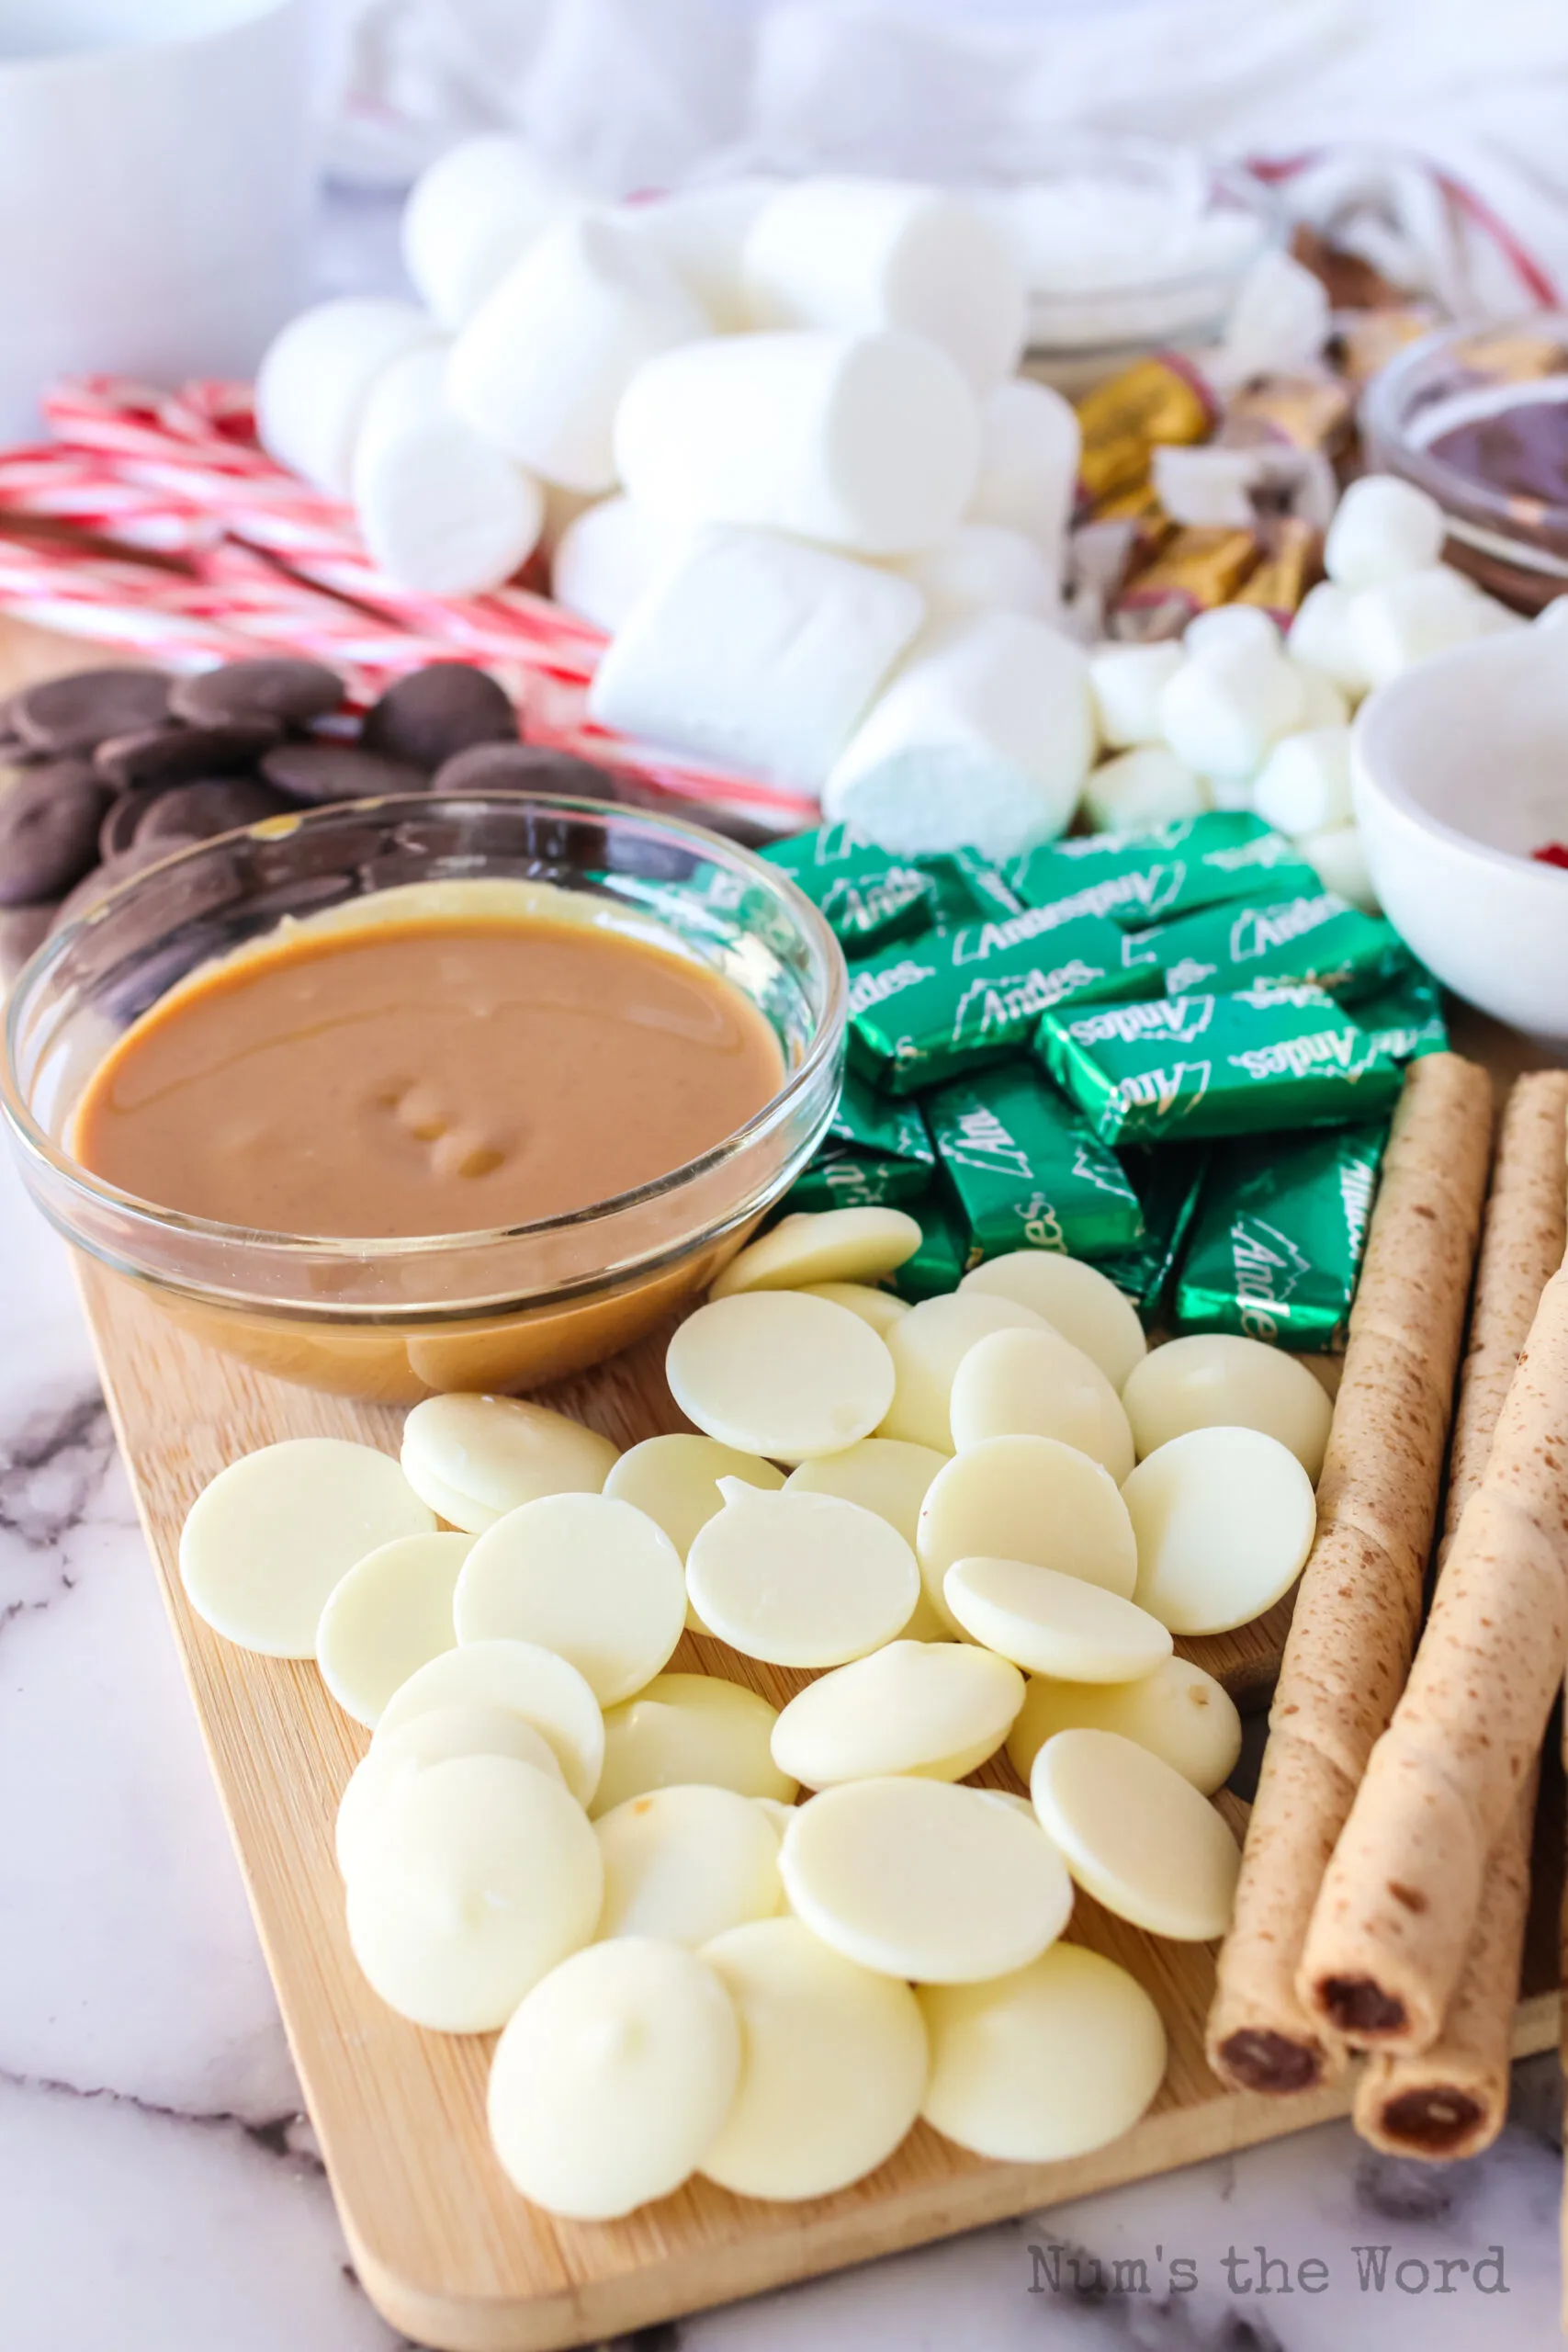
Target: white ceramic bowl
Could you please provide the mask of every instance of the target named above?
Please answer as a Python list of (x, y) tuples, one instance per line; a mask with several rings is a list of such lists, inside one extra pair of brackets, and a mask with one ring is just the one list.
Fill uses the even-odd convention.
[(1551, 841), (1568, 841), (1568, 629), (1539, 625), (1476, 641), (1429, 661), (1374, 693), (1361, 707), (1351, 736), (1356, 808), (1371, 877), (1382, 908), (1414, 951), (1454, 993), (1500, 1020), (1557, 1045), (1568, 1042), (1568, 872), (1532, 860), (1531, 851)]

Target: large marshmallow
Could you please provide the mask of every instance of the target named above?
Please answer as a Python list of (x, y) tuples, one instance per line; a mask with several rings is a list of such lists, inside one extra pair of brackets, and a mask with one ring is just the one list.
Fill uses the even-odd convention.
[(627, 228), (607, 219), (573, 214), (547, 228), (483, 302), (454, 344), (448, 379), (452, 406), (476, 432), (552, 483), (584, 492), (607, 491), (615, 483), (612, 427), (622, 395), (637, 370), (654, 356), (706, 333), (705, 317), (669, 265)]
[(897, 327), (942, 346), (979, 394), (1012, 374), (1023, 352), (1027, 325), (1027, 291), (1021, 262), (1006, 233), (968, 205), (931, 187), (895, 181), (817, 176), (785, 187), (761, 209), (745, 244), (744, 273), (748, 308), (759, 327), (816, 327), (852, 333)]
[(1163, 743), (1145, 743), (1122, 752), (1095, 769), (1085, 785), (1083, 808), (1092, 831), (1142, 831), (1200, 813), (1208, 804), (1198, 777)]
[(428, 344), (407, 353), (381, 374), (365, 402), (352, 468), (352, 490), (362, 536), (378, 568), (403, 586), (441, 596), (482, 593), (511, 578), (540, 537), (544, 515), (544, 494), (538, 482), (452, 414), (446, 391), (446, 346)]
[(1463, 573), (1437, 563), (1362, 590), (1355, 597), (1351, 621), (1368, 679), (1375, 688), (1434, 656), (1478, 638), (1524, 625), (1519, 617), (1477, 589)]
[(594, 720), (639, 739), (683, 751), (786, 787), (816, 792), (880, 684), (921, 624), (924, 602), (910, 581), (790, 539), (758, 531), (716, 528), (698, 531), (637, 605), (598, 666), (587, 706)]
[(634, 377), (615, 421), (615, 459), (623, 485), (638, 504), (680, 521), (725, 523), (784, 531), (859, 554), (898, 557), (931, 546), (956, 527), (973, 488), (980, 442), (976, 402), (953, 362), (935, 345), (901, 333), (852, 335), (805, 332), (754, 334), (694, 342), (649, 361)]
[(1258, 814), (1277, 830), (1295, 838), (1348, 824), (1353, 820), (1349, 728), (1341, 725), (1314, 728), (1284, 738), (1273, 747), (1258, 776), (1252, 801)]
[(438, 322), (451, 331), (461, 327), (544, 229), (563, 213), (580, 208), (581, 198), (520, 141), (508, 134), (486, 133), (460, 141), (427, 166), (412, 187), (401, 219), (401, 249), (409, 277)]
[(686, 528), (649, 514), (624, 496), (614, 496), (584, 509), (562, 530), (552, 559), (551, 587), (556, 602), (614, 635), (661, 571), (682, 548), (690, 534)]
[(718, 330), (736, 333), (754, 324), (749, 311), (743, 277), (743, 256), (747, 239), (762, 209), (784, 184), (777, 178), (756, 175), (726, 180), (673, 191), (659, 198), (626, 207), (617, 214), (670, 263)]
[(1441, 552), (1446, 528), (1442, 509), (1429, 494), (1397, 476), (1374, 474), (1353, 481), (1344, 493), (1327, 532), (1323, 554), (1329, 581), (1356, 591), (1437, 564)]
[(1307, 695), (1298, 671), (1275, 650), (1248, 637), (1220, 645), (1200, 658), (1190, 657), (1160, 694), (1159, 713), (1164, 740), (1184, 763), (1213, 784), (1216, 806), (1240, 805), (1221, 787), (1244, 784), (1256, 774), (1275, 741), (1302, 725)]
[(412, 304), (378, 297), (346, 297), (319, 304), (297, 315), (275, 338), (261, 360), (254, 390), (257, 432), (263, 447), (276, 461), (324, 492), (342, 498), (349, 495), (353, 457), (367, 401), (380, 374), (419, 345), (438, 341), (437, 331), (426, 314)]
[(965, 523), (934, 547), (902, 560), (898, 568), (923, 592), (931, 618), (950, 618), (987, 610), (1015, 611), (1050, 619), (1060, 611), (1060, 579), (1034, 541), (1021, 532), (998, 526)]
[(834, 767), (823, 797), (825, 813), (890, 850), (908, 854), (974, 845), (987, 857), (1006, 859), (1062, 832), (1069, 822), (1095, 751), (1095, 729), (1086, 657), (1070, 640), (1034, 618), (1000, 612), (951, 624), (924, 639), (874, 706)]
[(1021, 378), (995, 386), (980, 402), (981, 437), (979, 469), (966, 519), (1019, 528), (1035, 540), (1053, 562), (1059, 562), (1075, 502), (1082, 435), (1076, 411), (1059, 392), (1031, 379)]
[(1352, 704), (1367, 693), (1370, 684), (1355, 620), (1355, 593), (1326, 580), (1311, 588), (1292, 621), (1287, 642), (1292, 661), (1328, 678)]
[(1168, 640), (1141, 644), (1104, 643), (1090, 654), (1090, 678), (1100, 736), (1109, 749), (1122, 750), (1161, 742), (1163, 732), (1158, 702), (1163, 690), (1183, 666), (1184, 657), (1179, 644)]

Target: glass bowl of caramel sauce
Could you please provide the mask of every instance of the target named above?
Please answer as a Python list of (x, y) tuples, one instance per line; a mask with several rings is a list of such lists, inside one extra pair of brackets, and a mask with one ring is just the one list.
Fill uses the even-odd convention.
[(840, 951), (820, 916), (777, 870), (729, 842), (674, 819), (566, 797), (413, 795), (288, 814), (189, 849), (136, 876), (50, 940), (17, 978), (7, 1008), (0, 1101), (30, 1194), (55, 1228), (205, 1341), (303, 1385), (395, 1403), (446, 1390), (524, 1388), (596, 1363), (646, 1333), (712, 1279), (805, 1166), (830, 1119), (841, 1075), (848, 984)]

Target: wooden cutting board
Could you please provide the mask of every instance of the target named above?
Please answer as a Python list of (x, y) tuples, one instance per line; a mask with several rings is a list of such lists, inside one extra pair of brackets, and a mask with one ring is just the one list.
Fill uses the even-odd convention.
[[(332, 1841), (337, 1798), (367, 1738), (330, 1700), (313, 1666), (250, 1656), (218, 1639), (190, 1611), (176, 1572), (178, 1528), (207, 1479), (243, 1452), (292, 1435), (339, 1435), (397, 1451), (400, 1415), (297, 1388), (214, 1354), (179, 1332), (127, 1283), (84, 1263), (81, 1286), (103, 1380), (312, 2119), (360, 2278), (387, 2320), (417, 2341), (456, 2352), (534, 2352), (577, 2345), (1283, 2134), (1348, 2109), (1344, 2086), (1282, 2102), (1222, 2092), (1202, 2061), (1202, 2025), (1213, 1984), (1209, 1949), (1157, 1943), (1077, 1897), (1071, 1935), (1127, 1965), (1156, 1998), (1170, 2034), (1170, 2064), (1159, 2099), (1135, 2130), (1092, 2155), (1048, 2165), (1006, 2166), (971, 2157), (921, 2125), (880, 2171), (839, 2196), (795, 2206), (740, 2199), (701, 2182), (620, 2223), (585, 2226), (553, 2221), (518, 2199), (492, 2160), (484, 2120), (484, 2090), (491, 2038), (430, 2035), (395, 2018), (368, 1989), (349, 1953)], [(549, 1393), (549, 1399), (623, 1444), (681, 1424), (662, 1378), (662, 1338)], [(1556, 1858), (1562, 1853), (1561, 1807), (1548, 1797), (1538, 1892), (1515, 2038), (1518, 2055), (1551, 2048), (1557, 2039)], [(1256, 1706), (1272, 1685), (1290, 1611), (1285, 1602), (1252, 1628), (1181, 1647)], [(115, 654), (0, 619), (0, 691)], [(687, 1635), (673, 1664), (728, 1674), (781, 1702), (806, 1679), (739, 1657), (719, 1644)], [(1455, 1042), (1504, 1075), (1540, 1058), (1506, 1033), (1472, 1022)], [(976, 1777), (1017, 1787), (1004, 1759)], [(1246, 1808), (1222, 1798), (1239, 1831)]]
[[(330, 1700), (313, 1665), (252, 1657), (216, 1637), (188, 1607), (175, 1555), (182, 1517), (206, 1480), (242, 1452), (288, 1436), (333, 1434), (396, 1450), (400, 1415), (297, 1388), (220, 1357), (186, 1338), (122, 1280), (86, 1265), (82, 1286), (107, 1393), (344, 2225), (362, 2282), (388, 2320), (418, 2341), (458, 2352), (529, 2352), (580, 2344), (1290, 2132), (1348, 2109), (1343, 2086), (1286, 2102), (1223, 2093), (1202, 2061), (1202, 2025), (1213, 1978), (1210, 1949), (1156, 1942), (1077, 1896), (1071, 1935), (1126, 1964), (1154, 1996), (1170, 2032), (1170, 2068), (1155, 2109), (1130, 2134), (1087, 2157), (1037, 2166), (1001, 2165), (969, 2156), (921, 2124), (881, 2170), (840, 2195), (794, 2206), (741, 2199), (700, 2182), (617, 2224), (557, 2222), (524, 2203), (491, 2157), (483, 2110), (490, 2038), (424, 2033), (396, 2018), (368, 1989), (349, 1951), (332, 1839), (336, 1800), (367, 1738)], [(663, 1382), (661, 1337), (546, 1395), (622, 1445), (681, 1424)], [(1519, 2053), (1552, 2047), (1557, 2032), (1554, 1932), (1542, 1920), (1516, 2033)], [(778, 1704), (804, 1681), (689, 1634), (672, 1663), (748, 1681)], [(1224, 1642), (1186, 1645), (1235, 1685), (1266, 1678), (1280, 1628), (1267, 1622)], [(1003, 1759), (979, 1777), (1017, 1787)], [(1245, 1809), (1223, 1798), (1239, 1829)]]

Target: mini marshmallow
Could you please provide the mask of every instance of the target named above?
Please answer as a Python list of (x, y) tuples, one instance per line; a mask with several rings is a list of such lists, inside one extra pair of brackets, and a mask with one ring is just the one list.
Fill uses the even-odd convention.
[(1269, 249), (1248, 270), (1233, 304), (1220, 345), (1204, 356), (1209, 381), (1228, 393), (1261, 375), (1297, 375), (1313, 368), (1331, 330), (1328, 295), (1318, 277), (1285, 253)]
[(1427, 492), (1394, 475), (1372, 474), (1352, 482), (1344, 493), (1327, 531), (1323, 556), (1329, 581), (1353, 590), (1364, 589), (1438, 564), (1447, 530), (1441, 507)]
[(1292, 662), (1290, 665), (1301, 678), (1305, 693), (1303, 726), (1312, 729), (1347, 726), (1350, 717), (1350, 701), (1347, 694), (1324, 673), (1300, 662)]
[(1060, 588), (1056, 571), (1046, 560), (1036, 543), (1021, 531), (998, 525), (964, 523), (932, 548), (903, 560), (897, 568), (922, 591), (931, 618), (946, 620), (984, 611), (1011, 611), (1050, 620), (1059, 612)]
[(1297, 673), (1273, 650), (1250, 640), (1233, 640), (1196, 660), (1190, 658), (1160, 695), (1159, 715), (1166, 740), (1177, 755), (1201, 775), (1222, 782), (1240, 782), (1253, 776), (1274, 742), (1301, 724), (1306, 694)]
[(1055, 562), (1065, 541), (1075, 500), (1082, 436), (1076, 411), (1059, 392), (1029, 378), (1019, 378), (997, 385), (981, 401), (980, 469), (967, 512), (968, 521), (1001, 525), (1026, 532)]
[(1233, 652), (1280, 653), (1282, 643), (1279, 628), (1267, 612), (1253, 605), (1222, 605), (1198, 615), (1185, 628), (1181, 641), (1188, 657), (1197, 660), (1229, 659)]
[(489, 132), (457, 142), (429, 165), (413, 183), (403, 209), (400, 235), (404, 266), (419, 294), (441, 324), (454, 331), (463, 325), (539, 233), (563, 212), (579, 207), (581, 199), (515, 137)]
[(1161, 507), (1173, 523), (1185, 526), (1251, 529), (1256, 519), (1250, 492), (1260, 478), (1256, 451), (1213, 446), (1198, 446), (1157, 445), (1153, 451), (1152, 483)]
[(1370, 685), (1354, 616), (1355, 598), (1353, 591), (1325, 580), (1309, 591), (1290, 626), (1288, 650), (1292, 662), (1327, 676), (1352, 703), (1365, 695)]
[(667, 260), (718, 330), (737, 333), (756, 323), (750, 314), (743, 279), (743, 257), (746, 241), (762, 209), (785, 184), (779, 178), (755, 175), (674, 190), (653, 200), (625, 206), (617, 214)]
[(611, 431), (621, 395), (639, 368), (655, 355), (705, 334), (708, 322), (669, 265), (637, 235), (612, 220), (575, 214), (559, 219), (543, 232), (482, 302), (454, 344), (448, 382), (453, 408), (476, 432), (549, 481), (584, 492), (609, 490), (616, 479)]
[(1162, 736), (1158, 696), (1183, 665), (1182, 649), (1169, 640), (1146, 644), (1109, 643), (1097, 648), (1090, 656), (1089, 674), (1100, 736), (1111, 750), (1159, 743)]
[(945, 350), (979, 394), (1011, 376), (1023, 352), (1027, 324), (1027, 291), (1018, 254), (1005, 233), (965, 203), (930, 187), (894, 181), (819, 176), (787, 185), (761, 209), (746, 242), (743, 267), (750, 314), (761, 327), (818, 327), (859, 333), (890, 326), (924, 337)]
[(972, 492), (978, 462), (979, 420), (974, 397), (953, 361), (936, 346), (904, 334), (839, 334), (804, 332), (711, 338), (665, 352), (636, 373), (615, 420), (615, 463), (627, 493), (649, 511), (688, 522), (717, 522), (777, 529), (865, 556), (900, 556), (931, 547), (955, 528)]
[(1252, 802), (1258, 815), (1281, 832), (1296, 837), (1348, 823), (1353, 816), (1350, 774), (1349, 729), (1342, 725), (1311, 729), (1287, 737), (1272, 749), (1257, 780)]
[(1201, 813), (1207, 804), (1199, 777), (1163, 744), (1150, 744), (1125, 752), (1092, 771), (1084, 788), (1083, 809), (1094, 831), (1137, 831)]
[(346, 297), (319, 304), (297, 315), (269, 345), (257, 371), (254, 394), (257, 433), (264, 448), (280, 464), (332, 496), (347, 497), (354, 450), (367, 400), (381, 373), (415, 346), (436, 339), (436, 330), (425, 314), (412, 304), (378, 297)]
[(366, 401), (352, 466), (351, 483), (357, 518), (369, 553), (381, 571), (404, 586), (439, 595), (468, 594), (496, 587), (513, 574), (536, 544), (544, 521), (544, 495), (538, 481), (478, 435), (450, 411), (446, 395), (446, 346), (429, 344), (408, 352), (381, 375)]
[(1325, 887), (1366, 913), (1376, 915), (1382, 910), (1369, 870), (1359, 828), (1351, 823), (1302, 836), (1295, 844), (1301, 855), (1314, 869)]
[(669, 561), (680, 553), (689, 535), (683, 528), (651, 514), (619, 494), (585, 507), (561, 532), (551, 564), (551, 592), (557, 603), (614, 635)]
[(1017, 614), (995, 612), (931, 633), (905, 663), (833, 767), (824, 796), (824, 813), (886, 848), (908, 854), (973, 844), (993, 861), (1012, 857), (1066, 830), (1094, 755), (1095, 731), (1087, 660), (1077, 646), (1041, 622)]
[(1368, 587), (1356, 594), (1351, 619), (1370, 682), (1374, 687), (1387, 683), (1427, 659), (1483, 636), (1523, 624), (1513, 615), (1477, 590), (1465, 575), (1450, 567), (1437, 564)]
[(1208, 775), (1199, 777), (1204, 809), (1226, 812), (1251, 810), (1253, 807), (1253, 780), (1249, 775), (1238, 776)]
[(787, 787), (816, 793), (877, 687), (920, 625), (924, 603), (910, 581), (761, 530), (713, 530), (695, 532), (683, 552), (632, 612), (598, 667), (587, 703), (594, 721), (642, 740), (686, 751)]

